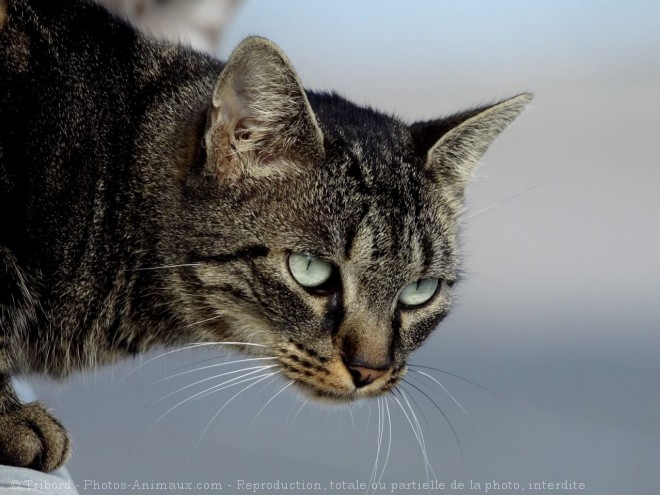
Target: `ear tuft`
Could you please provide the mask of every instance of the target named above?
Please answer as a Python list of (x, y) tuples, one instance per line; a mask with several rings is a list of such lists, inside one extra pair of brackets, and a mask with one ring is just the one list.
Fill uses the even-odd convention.
[(438, 180), (452, 186), (461, 197), (471, 177), (475, 166), (497, 136), (516, 119), (525, 107), (532, 101), (533, 97), (530, 93), (525, 93), (500, 102), (433, 121), (416, 123), (410, 127), (413, 142), (418, 153), (426, 158), (427, 165), (432, 171)]
[(302, 161), (318, 158), (323, 152), (323, 136), (299, 79), (291, 63), (279, 47), (264, 38), (250, 37), (241, 42), (232, 53), (217, 82), (213, 93), (210, 123), (206, 138), (208, 150), (214, 150), (216, 156), (211, 157), (219, 166), (223, 161), (225, 166), (239, 155), (250, 154), (261, 166), (280, 158)]

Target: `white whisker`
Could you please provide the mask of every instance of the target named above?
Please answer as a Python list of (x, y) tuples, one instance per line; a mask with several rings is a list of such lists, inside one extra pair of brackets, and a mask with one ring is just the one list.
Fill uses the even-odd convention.
[(291, 422), (291, 427), (293, 427), (293, 425), (296, 419), (299, 415), (303, 409), (311, 399), (311, 397), (308, 397), (302, 404), (297, 411), (293, 417), (292, 421)]
[(376, 478), (378, 470), (378, 464), (381, 446), (382, 436), (382, 420), (381, 416), (382, 410), (381, 397), (377, 397), (378, 413), (378, 422), (376, 434), (377, 436), (377, 451), (375, 459), (374, 464), (367, 489), (367, 495), (372, 487), (373, 489), (373, 483)]
[(261, 377), (261, 378), (245, 387), (240, 391), (230, 398), (214, 415), (204, 429), (197, 442), (196, 447), (198, 447), (204, 435), (215, 419), (229, 403), (230, 403), (237, 397), (253, 386), (264, 380), (269, 377), (281, 372), (277, 371)]
[(406, 393), (402, 389), (401, 391), (402, 396), (407, 404), (418, 430), (421, 441), (422, 446), (425, 459), (428, 466), (436, 481), (437, 481), (437, 477), (434, 472), (432, 467), (428, 459), (427, 451), (424, 436), (423, 431), (416, 414), (412, 406), (409, 401)]
[(219, 315), (218, 315), (194, 322), (184, 326), (183, 329), (186, 329), (203, 323), (211, 321), (216, 320), (223, 317), (225, 315), (221, 314)]
[[(271, 385), (271, 382), (267, 381), (266, 381), (262, 387), (254, 393), (253, 399), (255, 399), (267, 388)], [(273, 379), (273, 381), (279, 377), (276, 376), (271, 378)]]
[(255, 416), (248, 427), (248, 431), (260, 415), (267, 406), (279, 395), (290, 386), (295, 382), (291, 380), (277, 391), (262, 407)]
[(256, 361), (278, 359), (275, 357), (261, 357), (257, 358), (250, 358), (230, 361), (207, 366), (201, 367), (170, 375), (153, 382), (149, 385), (154, 385), (189, 373), (196, 372), (206, 369), (233, 364)]
[(172, 371), (175, 372), (184, 369), (192, 367), (210, 361), (216, 361), (218, 360), (233, 355), (229, 353), (225, 354), (223, 354), (215, 356), (210, 357), (196, 361), (195, 362), (186, 364), (173, 369)]
[[(428, 463), (428, 459), (426, 453), (425, 443), (421, 434), (418, 422), (417, 422), (415, 417), (411, 413), (411, 418), (413, 419), (414, 427), (412, 422), (411, 426), (416, 433), (415, 435), (422, 452), (422, 456), (425, 463), (425, 470), (428, 481), (430, 479), (429, 474)], [(411, 410), (410, 403), (406, 401), (406, 403)], [(403, 393), (402, 396), (403, 399)]]
[(428, 460), (426, 456), (425, 451), (423, 444), (413, 423), (403, 406), (399, 399), (394, 395), (392, 396), (399, 406), (410, 426), (416, 439), (419, 446), (422, 451), (423, 458), (425, 469), (427, 476), (427, 480), (430, 480), (428, 473)]
[(171, 392), (154, 402), (154, 404), (158, 403), (182, 391), (201, 383), (218, 378), (232, 374), (244, 372), (244, 371), (255, 370), (240, 376), (231, 379), (222, 383), (228, 383), (259, 372), (259, 371), (271, 368), (277, 365), (269, 365), (267, 366), (263, 365), (261, 366), (257, 366), (239, 369), (230, 371), (202, 379), (195, 382), (182, 387), (172, 392)]
[(252, 376), (228, 385), (226, 385), (220, 388), (208, 390), (198, 397), (195, 398), (195, 400), (198, 400), (220, 391), (238, 384), (253, 380), (259, 378), (263, 377), (267, 378), (271, 376), (275, 375), (279, 373), (279, 371), (275, 371), (266, 375), (260, 375)]
[(368, 434), (367, 433), (369, 428), (372, 411), (372, 402), (374, 401), (367, 401), (368, 407), (368, 413), (367, 422), (364, 431), (364, 435)]
[(373, 485), (378, 475), (378, 462), (380, 459), (380, 453), (383, 443), (383, 433), (385, 426), (385, 409), (383, 406), (383, 397), (377, 397), (376, 402), (378, 405), (378, 424), (376, 427), (376, 458), (374, 461), (374, 466), (371, 471), (371, 475), (369, 479), (369, 485), (367, 488), (367, 494), (369, 489), (373, 489), (373, 493), (377, 493)]
[(349, 415), (352, 423), (353, 429), (353, 431), (356, 431), (355, 422), (351, 405), (349, 403), (348, 409)]
[(475, 213), (464, 219), (464, 221), (468, 221), (478, 217), (488, 212), (497, 208), (503, 204), (517, 197), (526, 193), (543, 185), (543, 183), (539, 183), (504, 199), (493, 204), (480, 210)]
[(200, 266), (202, 264), (200, 263), (184, 263), (186, 264), (181, 264), (167, 265), (151, 267), (138, 268), (131, 270), (134, 271), (142, 271), (153, 270), (168, 269), (182, 267)]
[(268, 347), (261, 344), (241, 342), (199, 342), (197, 343), (192, 343), (183, 347), (171, 350), (160, 354), (142, 363), (123, 377), (118, 383), (122, 383), (130, 376), (141, 369), (141, 368), (154, 361), (170, 354), (190, 349), (212, 345), (232, 345), (264, 347)]
[[(428, 394), (411, 382), (403, 379), (404, 382), (412, 387), (425, 397), (436, 407), (443, 417), (451, 430), (456, 441), (462, 456), (464, 457), (464, 452), (460, 440), (456, 431), (447, 415), (442, 409)], [(411, 393), (411, 398), (413, 398)]]
[[(234, 379), (226, 381), (219, 385), (215, 385), (205, 390), (206, 391), (199, 392), (181, 401), (170, 408), (164, 413), (155, 420), (144, 433), (141, 438), (143, 438), (148, 434), (150, 430), (154, 428), (161, 420), (173, 411), (182, 405), (201, 396), (211, 390), (217, 391), (222, 390), (223, 385), (227, 386), (223, 388), (228, 388), (250, 380), (256, 379), (260, 377), (260, 375), (246, 379), (228, 385), (226, 384), (234, 380)], [(238, 378), (242, 378), (253, 373), (251, 372)]]
[(442, 383), (430, 375), (424, 372), (416, 370), (410, 370), (416, 373), (424, 376), (430, 379), (440, 386), (442, 389), (451, 399), (463, 412), (467, 416), (469, 417), (469, 413), (467, 411), (449, 391), (444, 387)]
[(421, 368), (430, 370), (438, 372), (448, 376), (451, 376), (471, 385), (489, 393), (503, 400), (509, 401), (510, 400), (500, 394), (481, 385), (473, 381), (451, 372), (430, 366), (413, 364), (408, 364), (408, 367)]
[(381, 482), (389, 459), (391, 449), (392, 437), (392, 428), (391, 417), (387, 401), (387, 397), (384, 397), (383, 402), (385, 406), (387, 415), (389, 432), (388, 439), (388, 446), (386, 455), (384, 463), (382, 469), (381, 473), (377, 481), (377, 485)]

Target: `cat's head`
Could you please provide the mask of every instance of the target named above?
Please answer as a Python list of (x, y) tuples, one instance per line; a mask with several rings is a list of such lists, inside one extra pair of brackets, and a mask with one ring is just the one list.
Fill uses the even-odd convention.
[(188, 172), (184, 188), (185, 209), (177, 250), (189, 266), (177, 271), (181, 310), (190, 326), (208, 339), (258, 344), (244, 347), (247, 352), (273, 358), (271, 372), (279, 371), (316, 397), (349, 400), (390, 391), (404, 373), (408, 354), (420, 346), (449, 311), (458, 269), (457, 229), (466, 186), (473, 168), (495, 137), (519, 114), (532, 97), (527, 94), (435, 121), (407, 124), (395, 118), (349, 102), (334, 94), (306, 93), (286, 56), (272, 43), (261, 38), (248, 38), (236, 48), (220, 75), (214, 91), (204, 138), (205, 164)]

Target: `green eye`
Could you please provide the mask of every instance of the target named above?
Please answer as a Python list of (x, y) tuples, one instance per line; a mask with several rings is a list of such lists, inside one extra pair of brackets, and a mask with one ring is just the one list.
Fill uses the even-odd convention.
[(405, 287), (401, 292), (399, 296), (399, 302), (406, 306), (411, 307), (422, 305), (431, 299), (437, 291), (439, 284), (439, 280), (435, 278), (430, 278), (426, 279), (420, 279)]
[(333, 265), (326, 261), (317, 258), (311, 255), (292, 253), (288, 259), (288, 263), (290, 272), (294, 279), (302, 286), (308, 288), (315, 288), (320, 286), (329, 280), (333, 271)]

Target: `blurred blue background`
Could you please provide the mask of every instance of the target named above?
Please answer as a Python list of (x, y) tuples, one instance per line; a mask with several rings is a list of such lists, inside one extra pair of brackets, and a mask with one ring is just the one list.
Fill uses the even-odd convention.
[[(434, 374), (470, 414), (468, 418), (438, 386), (424, 377), (411, 381), (431, 394), (451, 421), (464, 453), (440, 412), (422, 395), (409, 388), (422, 411), (419, 415), (430, 463), (439, 481), (507, 482), (576, 481), (587, 485), (581, 494), (658, 494), (660, 455), (660, 353), (658, 297), (660, 293), (660, 158), (660, 3), (596, 1), (353, 1), (251, 0), (243, 3), (222, 39), (220, 54), (225, 59), (235, 44), (250, 33), (265, 36), (283, 46), (308, 89), (334, 89), (357, 102), (369, 104), (412, 121), (434, 117), (531, 89), (537, 100), (491, 148), (469, 193), (463, 239), (467, 279), (459, 289), (458, 306), (411, 362), (442, 368), (481, 384), (507, 398), (503, 399), (451, 376)], [(275, 398), (253, 423), (254, 417), (282, 383), (254, 387), (226, 407), (196, 445), (211, 416), (239, 389), (229, 389), (175, 409), (149, 430), (150, 426), (191, 389), (154, 404), (159, 398), (195, 380), (210, 376), (214, 368), (152, 385), (180, 367), (211, 356), (207, 353), (184, 351), (150, 362), (122, 382), (121, 378), (140, 363), (131, 362), (72, 379), (63, 386), (37, 381), (38, 391), (72, 432), (76, 451), (69, 468), (84, 494), (83, 481), (208, 481), (234, 485), (239, 478), (252, 481), (320, 481), (369, 481), (376, 458), (378, 419), (375, 402), (350, 409), (306, 405), (293, 420), (303, 401), (290, 388)], [(391, 402), (392, 448), (382, 482), (427, 481), (422, 453), (406, 417)], [(387, 424), (377, 466), (380, 474), (388, 441)]]

